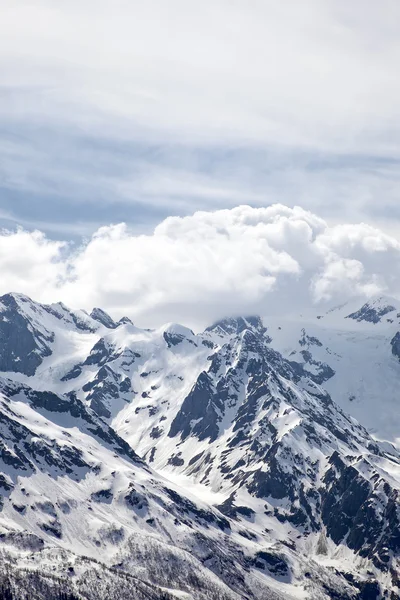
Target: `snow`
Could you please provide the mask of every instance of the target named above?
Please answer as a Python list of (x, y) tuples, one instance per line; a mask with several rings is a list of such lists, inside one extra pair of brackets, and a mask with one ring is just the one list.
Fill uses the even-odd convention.
[[(379, 323), (360, 322), (346, 317), (361, 307), (359, 300), (331, 310), (320, 318), (316, 315), (305, 318), (264, 318), (269, 334), (272, 338), (271, 346), (290, 360), (305, 362), (300, 353), (305, 347), (299, 344), (304, 328), (307, 335), (317, 338), (323, 346), (311, 345), (309, 349), (314, 360), (327, 364), (335, 371), (335, 375), (322, 384), (335, 402), (367, 428), (378, 440), (386, 440), (400, 446), (400, 398), (398, 393), (400, 376), (400, 360), (392, 354), (390, 342), (396, 332), (400, 330), (400, 320), (397, 316), (397, 307), (394, 322), (387, 322), (392, 313), (385, 315)], [(393, 299), (381, 297), (373, 300), (369, 303), (377, 308), (397, 302)], [(316, 371), (315, 366), (305, 366), (311, 373)]]
[[(48, 564), (56, 560), (50, 553), (59, 551), (101, 559), (109, 566), (126, 559), (133, 573), (145, 572), (145, 566), (133, 563), (128, 541), (134, 539), (141, 548), (166, 545), (186, 564), (191, 554), (192, 534), (199, 533), (224, 550), (232, 544), (250, 557), (262, 549), (279, 550), (292, 566), (296, 576), (289, 584), (254, 569), (244, 575), (255, 587), (267, 585), (285, 598), (309, 598), (305, 572), (314, 566), (356, 571), (365, 578), (372, 563), (362, 560), (346, 547), (327, 542), (327, 554), (317, 553), (318, 535), (301, 536), (295, 527), (274, 517), (273, 508), (290, 509), (290, 502), (269, 497), (261, 499), (250, 495), (242, 482), (224, 477), (218, 467), (224, 460), (230, 470), (245, 457), (241, 470), (245, 481), (258, 469), (268, 471), (265, 454), (253, 455), (249, 450), (250, 443), (272, 444), (272, 434), (260, 424), (268, 421), (276, 432), (273, 443), (287, 443), (294, 454), (319, 466), (315, 480), (303, 478), (304, 490), (321, 484), (330, 456), (336, 449), (367, 475), (372, 468), (395, 487), (400, 484), (400, 464), (392, 443), (400, 445), (400, 420), (399, 399), (400, 361), (392, 354), (390, 341), (400, 327), (395, 300), (379, 297), (367, 303), (381, 314), (391, 306), (395, 307), (374, 323), (347, 318), (364, 306), (358, 300), (321, 314), (264, 318), (268, 337), (264, 343), (292, 361), (304, 363), (303, 349), (311, 353), (313, 364), (305, 365), (308, 371), (318, 376), (320, 363), (327, 363), (336, 373), (322, 384), (334, 401), (369, 430), (377, 439), (386, 440), (380, 456), (368, 456), (369, 435), (351, 419), (332, 408), (336, 426), (350, 435), (353, 447), (315, 423), (322, 444), (311, 446), (303, 429), (309, 415), (323, 410), (318, 394), (324, 391), (306, 376), (296, 383), (273, 373), (267, 383), (276, 403), (263, 407), (268, 395), (262, 395), (246, 432), (246, 445), (229, 446), (239, 408), (246, 403), (249, 377), (245, 368), (258, 352), (247, 351), (243, 334), (237, 335), (221, 327), (198, 334), (174, 322), (154, 330), (141, 329), (127, 322), (109, 330), (82, 311), (71, 311), (61, 303), (50, 307), (62, 315), (59, 319), (48, 308), (16, 295), (20, 312), (41, 332), (54, 334), (50, 356), (45, 358), (32, 378), (15, 372), (0, 374), (38, 390), (51, 390), (61, 395), (72, 391), (87, 404), (88, 400), (82, 385), (95, 378), (100, 365), (83, 365), (95, 344), (102, 338), (113, 354), (106, 365), (119, 376), (129, 377), (133, 390), (107, 400), (112, 428), (149, 462), (150, 470), (127, 459), (92, 433), (85, 422), (68, 414), (34, 409), (23, 391), (11, 398), (5, 398), (0, 410), (8, 411), (15, 422), (27, 427), (36, 439), (54, 442), (60, 447), (79, 448), (90, 468), (76, 468), (72, 477), (53, 467), (19, 476), (0, 516), (2, 530), (30, 531), (45, 541)], [(185, 439), (168, 437), (171, 424), (201, 373), (210, 369), (210, 357), (218, 351), (222, 358), (217, 372), (210, 375), (216, 383), (223, 376), (228, 383), (229, 400), (220, 415), (219, 434), (214, 442), (191, 435)], [(230, 534), (177, 513), (166, 490), (172, 489), (201, 509), (220, 515), (216, 509), (234, 493), (236, 505), (254, 509), (254, 516), (230, 521)], [(63, 533), (59, 540), (42, 528), (52, 520), (51, 513), (38, 507), (38, 501), (53, 506)], [(127, 506), (124, 499), (131, 485), (149, 501), (146, 510)], [(199, 573), (220, 586), (222, 579), (198, 561)], [(102, 502), (93, 499), (93, 493), (110, 489), (112, 499)], [(78, 377), (64, 381), (60, 379), (78, 364), (83, 370)], [(204, 452), (202, 468), (195, 472), (189, 461)], [(281, 467), (289, 475), (295, 467), (290, 455)], [(179, 588), (172, 591), (177, 598), (197, 597)], [(164, 334), (177, 335), (177, 344), (168, 344)], [(170, 463), (173, 455), (182, 457), (184, 465)], [(27, 506), (24, 513), (16, 511), (13, 504)], [(74, 318), (86, 324), (86, 329), (77, 328)], [(296, 554), (284, 542), (297, 543)], [(98, 389), (107, 388), (103, 380)], [(255, 536), (247, 540), (243, 533)]]

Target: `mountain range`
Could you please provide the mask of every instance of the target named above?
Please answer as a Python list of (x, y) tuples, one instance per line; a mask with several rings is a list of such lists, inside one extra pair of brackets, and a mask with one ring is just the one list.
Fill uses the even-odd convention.
[(99, 307), (90, 312), (72, 310), (61, 303), (46, 305), (12, 292), (0, 297), (0, 598), (43, 600), (47, 598), (101, 600), (112, 597), (124, 599), (263, 600), (326, 599), (371, 600), (400, 598), (400, 416), (398, 392), (400, 381), (400, 304), (394, 298), (355, 299), (325, 312), (282, 316), (237, 316), (223, 319), (199, 333), (176, 323), (153, 329), (139, 328), (126, 317), (116, 321)]

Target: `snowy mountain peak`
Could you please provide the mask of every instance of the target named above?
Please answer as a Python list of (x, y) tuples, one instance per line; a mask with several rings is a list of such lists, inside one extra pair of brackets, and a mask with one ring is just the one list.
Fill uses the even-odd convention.
[(0, 297), (0, 302), (8, 306), (9, 304), (13, 302), (13, 303), (17, 304), (25, 302), (32, 303), (33, 301), (26, 295), (21, 293), (13, 292), (9, 292)]
[[(399, 310), (396, 306), (397, 302), (395, 299), (388, 298), (383, 296), (379, 296), (368, 301), (359, 309), (353, 312), (346, 317), (360, 322), (363, 321), (376, 324), (380, 322), (384, 316)], [(398, 313), (397, 318), (400, 316)]]
[(110, 329), (114, 329), (118, 326), (117, 325), (114, 321), (110, 316), (110, 315), (100, 308), (95, 308), (91, 311), (90, 316), (91, 318), (97, 321), (101, 324)]
[[(400, 332), (397, 321), (388, 322), (396, 304), (377, 298), (363, 304), (350, 303), (322, 319), (268, 318), (268, 331), (258, 316), (223, 319), (199, 334), (175, 322), (156, 329), (140, 329), (124, 318), (117, 324), (100, 308), (90, 314), (72, 310), (60, 303), (45, 306), (18, 295), (7, 295), (0, 300), (0, 547), (0, 591), (2, 559), (9, 555), (8, 569), (20, 569), (17, 579), (38, 564), (50, 582), (58, 572), (70, 592), (90, 600), (119, 597), (213, 600), (292, 600), (296, 598), (358, 600), (399, 597), (400, 538), (400, 452), (393, 444), (399, 429)], [(346, 317), (361, 310), (360, 317), (379, 315), (380, 323)], [(361, 425), (350, 414), (359, 416)]]
[(161, 328), (162, 334), (164, 339), (169, 349), (180, 344), (185, 341), (191, 344), (196, 344), (195, 340), (195, 336), (194, 332), (190, 329), (176, 323), (169, 323)]
[(260, 316), (250, 316), (244, 317), (240, 316), (236, 317), (226, 318), (218, 321), (211, 326), (207, 327), (205, 331), (215, 333), (221, 337), (235, 335), (239, 334), (248, 329), (260, 332), (265, 332), (266, 330)]
[(10, 310), (14, 310), (19, 312), (25, 315), (31, 315), (38, 312), (40, 305), (32, 300), (27, 296), (23, 294), (14, 292), (12, 293), (7, 293), (0, 297), (0, 314)]
[(133, 325), (133, 323), (131, 319), (125, 316), (118, 321), (118, 324), (125, 325)]

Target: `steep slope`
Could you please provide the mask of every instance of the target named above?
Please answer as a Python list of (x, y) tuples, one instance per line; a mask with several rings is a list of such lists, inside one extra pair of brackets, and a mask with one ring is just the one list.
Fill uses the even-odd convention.
[(159, 400), (146, 396), (146, 414), (147, 436), (142, 428), (136, 440), (134, 416), (129, 421), (130, 437), (134, 446), (144, 450), (144, 456), (159, 470), (169, 473), (183, 473), (216, 491), (229, 493), (229, 497), (220, 507), (227, 515), (253, 517), (258, 521), (255, 531), (267, 527), (296, 548), (302, 536), (323, 531), (337, 544), (344, 543), (362, 556), (370, 558), (378, 569), (396, 572), (398, 568), (399, 536), (399, 480), (390, 473), (399, 473), (399, 455), (393, 446), (377, 444), (360, 425), (344, 414), (318, 385), (270, 348), (270, 342), (262, 326), (232, 327), (233, 334), (219, 348), (215, 341), (220, 332), (220, 325), (206, 332), (205, 339), (214, 345), (215, 350), (208, 358), (207, 370), (202, 370), (179, 407), (170, 408), (167, 403), (158, 411)]
[[(152, 472), (121, 438), (76, 398), (63, 398), (4, 380), (1, 384), (0, 417), (1, 434), (0, 475), (1, 491), (0, 542), (7, 551), (3, 559), (14, 570), (37, 567), (44, 578), (58, 573), (60, 577), (70, 574), (70, 589), (84, 592), (89, 577), (98, 577), (103, 567), (95, 562), (100, 559), (114, 570), (111, 574), (116, 581), (116, 589), (124, 584), (124, 572), (136, 578), (127, 580), (133, 590), (141, 589), (144, 597), (160, 598), (161, 589), (175, 587), (190, 594), (194, 591), (199, 598), (239, 598), (241, 591), (246, 592), (248, 586), (243, 575), (244, 558), (242, 549), (230, 539), (232, 534), (229, 522), (220, 512), (180, 494), (175, 486)], [(205, 547), (210, 547), (221, 564), (203, 565)], [(89, 595), (89, 597), (107, 597), (107, 582), (100, 579), (97, 585), (104, 588), (106, 596)], [(233, 582), (237, 593), (229, 588)], [(265, 580), (265, 592), (270, 588)]]
[[(368, 580), (366, 571), (354, 586), (338, 573), (333, 575), (296, 552), (286, 541), (261, 529), (255, 534), (256, 524), (249, 527), (250, 508), (241, 512), (243, 519), (231, 513), (231, 500), (218, 510), (147, 468), (141, 459), (103, 422), (75, 398), (59, 397), (49, 393), (35, 391), (27, 386), (3, 380), (1, 384), (0, 418), (2, 447), (0, 456), (1, 480), (0, 542), (2, 547), (2, 573), (7, 572), (13, 590), (22, 598), (54, 598), (58, 588), (84, 598), (103, 599), (112, 595), (134, 593), (136, 598), (169, 598), (178, 597), (236, 600), (240, 598), (279, 599), (301, 597), (319, 598), (333, 576), (334, 587), (345, 597), (352, 598)], [(26, 572), (36, 573), (30, 580)]]
[[(41, 305), (21, 294), (6, 294), (0, 298), (0, 370), (4, 372), (13, 372), (30, 376), (34, 375), (45, 359), (53, 354), (57, 341), (56, 334), (67, 337), (66, 333), (94, 333), (98, 328), (99, 324), (90, 318), (82, 311), (71, 311), (61, 303), (50, 305)], [(67, 353), (72, 351), (72, 343), (67, 348)]]
[[(161, 593), (190, 598), (355, 598), (398, 597), (400, 541), (400, 456), (393, 444), (376, 442), (366, 430), (339, 408), (324, 389), (346, 365), (318, 338), (313, 329), (326, 320), (323, 330), (347, 348), (348, 339), (337, 332), (349, 331), (353, 350), (361, 339), (381, 335), (397, 369), (397, 320), (387, 321), (395, 309), (381, 300), (350, 310), (347, 306), (323, 318), (292, 320), (280, 325), (252, 317), (225, 319), (198, 335), (175, 323), (156, 330), (138, 329), (126, 318), (117, 323), (98, 308), (89, 315), (58, 305), (38, 305), (25, 297), (11, 294), (0, 299), (0, 329), (5, 358), (14, 351), (15, 360), (5, 359), (0, 404), (2, 510), (0, 514), (1, 538), (8, 568), (21, 575), (28, 565), (41, 567), (41, 577), (68, 575), (70, 593), (102, 599), (129, 585), (139, 597), (161, 597)], [(17, 348), (12, 321), (30, 337), (30, 344)], [(113, 583), (113, 592), (107, 586), (102, 570)]]
[(400, 352), (398, 342), (400, 338), (400, 302), (394, 299), (383, 297), (376, 297), (367, 302), (357, 299), (322, 314), (312, 314), (292, 317), (272, 318), (266, 317), (265, 322), (272, 340), (271, 345), (294, 363), (300, 363), (305, 370), (329, 392), (334, 401), (366, 427), (377, 439), (388, 440), (400, 447), (400, 407), (398, 389), (398, 383), (400, 379)]

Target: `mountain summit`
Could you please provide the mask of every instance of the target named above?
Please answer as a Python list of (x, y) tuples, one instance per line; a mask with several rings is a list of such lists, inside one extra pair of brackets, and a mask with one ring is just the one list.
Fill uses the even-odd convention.
[[(0, 491), (1, 495), (0, 538), (3, 565), (19, 597), (51, 598), (60, 593), (91, 600), (113, 597), (249, 600), (309, 598), (375, 599), (399, 597), (400, 523), (400, 455), (395, 434), (400, 428), (399, 410), (388, 414), (400, 376), (400, 318), (394, 303), (381, 299), (354, 306), (343, 306), (315, 318), (265, 319), (256, 316), (225, 318), (198, 334), (176, 323), (156, 329), (140, 329), (125, 318), (117, 323), (103, 310), (73, 311), (62, 304), (42, 305), (16, 293), (0, 297)], [(35, 571), (34, 589), (29, 575)], [(377, 419), (378, 408), (385, 418)]]

